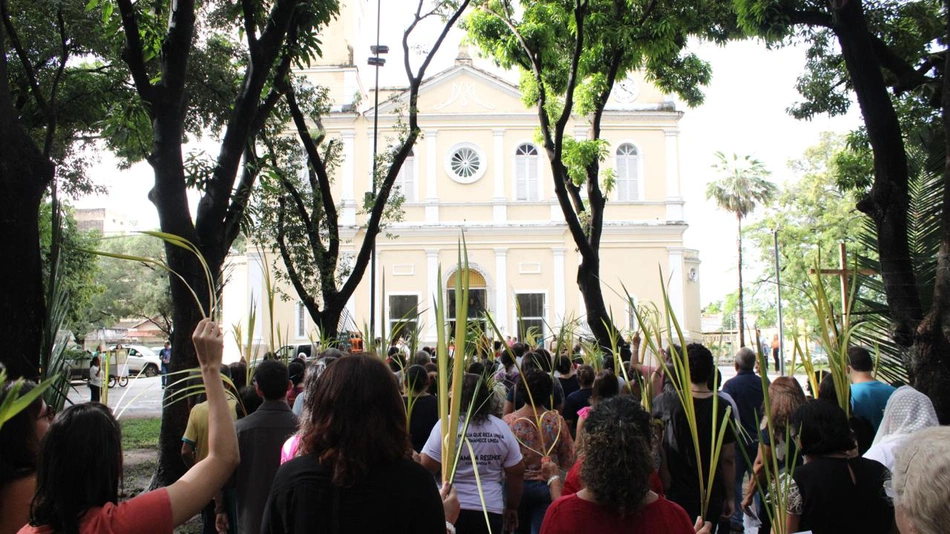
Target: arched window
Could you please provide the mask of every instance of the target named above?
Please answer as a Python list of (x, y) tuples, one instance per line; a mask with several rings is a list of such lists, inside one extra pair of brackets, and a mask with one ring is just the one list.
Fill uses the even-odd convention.
[(394, 184), (401, 192), (407, 202), (416, 202), (415, 161), (414, 150), (411, 149), (398, 174)]
[(526, 143), (518, 146), (516, 150), (515, 163), (516, 200), (521, 201), (541, 201), (538, 175), (539, 169), (538, 156), (538, 152), (534, 145)]
[(639, 167), (639, 155), (635, 146), (629, 143), (624, 143), (616, 150), (616, 183), (617, 199), (620, 201), (633, 201), (640, 200), (639, 195), (640, 184)]

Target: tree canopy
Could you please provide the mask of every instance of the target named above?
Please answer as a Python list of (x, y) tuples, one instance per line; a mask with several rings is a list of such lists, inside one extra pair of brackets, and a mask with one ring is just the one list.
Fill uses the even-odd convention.
[[(619, 0), (589, 0), (581, 2), (539, 1), (512, 2), (491, 0), (478, 2), (465, 24), (469, 37), (500, 66), (521, 70), (521, 90), (525, 104), (538, 110), (540, 141), (547, 155), (552, 172), (554, 189), (569, 232), (581, 256), (577, 281), (585, 302), (587, 323), (600, 344), (606, 347), (615, 329), (607, 311), (599, 279), (599, 251), (607, 197), (613, 186), (612, 172), (599, 167), (607, 156), (607, 145), (601, 138), (601, 120), (614, 84), (636, 69), (644, 71), (648, 80), (663, 90), (678, 95), (691, 106), (702, 102), (702, 87), (710, 81), (709, 65), (685, 49), (690, 36), (722, 41), (736, 33), (729, 6), (716, 1), (684, 2), (631, 2)], [(583, 140), (564, 135), (570, 120), (590, 122), (590, 134)]]

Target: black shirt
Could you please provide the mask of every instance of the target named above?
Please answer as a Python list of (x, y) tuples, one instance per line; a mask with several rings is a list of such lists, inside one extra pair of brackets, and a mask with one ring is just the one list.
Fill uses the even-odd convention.
[[(655, 415), (664, 419), (664, 448), (667, 454), (668, 466), (671, 477), (671, 488), (667, 497), (684, 508), (691, 517), (698, 517), (701, 508), (699, 478), (693, 441), (683, 406), (676, 394), (665, 392), (659, 396), (653, 407)], [(706, 398), (693, 398), (703, 476), (707, 488), (711, 453), (713, 420), (713, 396)], [(720, 462), (712, 487), (710, 502), (706, 520), (714, 520), (720, 513), (725, 495)], [(726, 417), (727, 402), (720, 398), (717, 405), (716, 432), (720, 431), (722, 422)], [(727, 427), (723, 440), (723, 445), (735, 442), (735, 434)]]
[(560, 383), (562, 387), (563, 393), (565, 398), (569, 396), (580, 389), (579, 382), (576, 374), (566, 378), (562, 378), (558, 377), (557, 379)]
[(240, 450), (241, 462), (235, 473), (237, 502), (238, 506), (238, 533), (243, 534), (258, 533), (269, 489), (279, 467), (280, 452), (285, 440), (297, 431), (298, 421), (285, 400), (265, 400), (255, 412), (236, 422), (235, 426)]
[[(439, 420), (437, 396), (431, 395), (424, 395), (416, 398), (413, 402), (412, 411), (410, 415), (409, 426), (409, 432), (413, 448), (416, 452), (420, 452), (425, 444), (431, 432), (433, 427)], [(408, 397), (403, 397), (408, 412)]]
[(444, 513), (439, 492), (431, 474), (423, 467), (409, 459), (374, 466), (367, 477), (347, 489), (332, 485), (330, 473), (319, 464), (314, 456), (307, 455), (292, 459), (280, 467), (275, 478), (266, 507), (261, 527), (260, 534), (307, 533), (349, 534), (366, 533), (444, 534), (446, 530)]
[(799, 531), (811, 530), (815, 534), (888, 534), (894, 522), (894, 508), (885, 493), (884, 484), (890, 477), (889, 470), (878, 462), (860, 457), (850, 458), (817, 457), (811, 461), (796, 468), (794, 475), (795, 487), (790, 491), (788, 508), (790, 512), (800, 513)]

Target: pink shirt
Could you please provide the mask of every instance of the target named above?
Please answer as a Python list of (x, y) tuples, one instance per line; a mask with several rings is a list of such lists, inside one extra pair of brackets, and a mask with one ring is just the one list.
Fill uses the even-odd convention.
[(295, 457), (299, 449), (300, 442), (300, 438), (298, 434), (295, 434), (287, 439), (281, 448), (280, 457), (280, 464), (283, 464)]
[[(79, 534), (171, 534), (174, 528), (171, 505), (166, 489), (161, 489), (144, 493), (136, 497), (118, 504), (107, 503), (102, 507), (88, 510), (80, 520)], [(17, 534), (51, 534), (55, 531), (49, 526), (34, 527), (26, 524)]]

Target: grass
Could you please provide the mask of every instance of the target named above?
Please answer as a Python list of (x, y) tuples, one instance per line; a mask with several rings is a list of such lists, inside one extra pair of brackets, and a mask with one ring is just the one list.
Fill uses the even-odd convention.
[(140, 419), (127, 419), (120, 422), (122, 434), (122, 446), (123, 450), (147, 448), (157, 448), (158, 444), (161, 421), (161, 418), (142, 418)]

